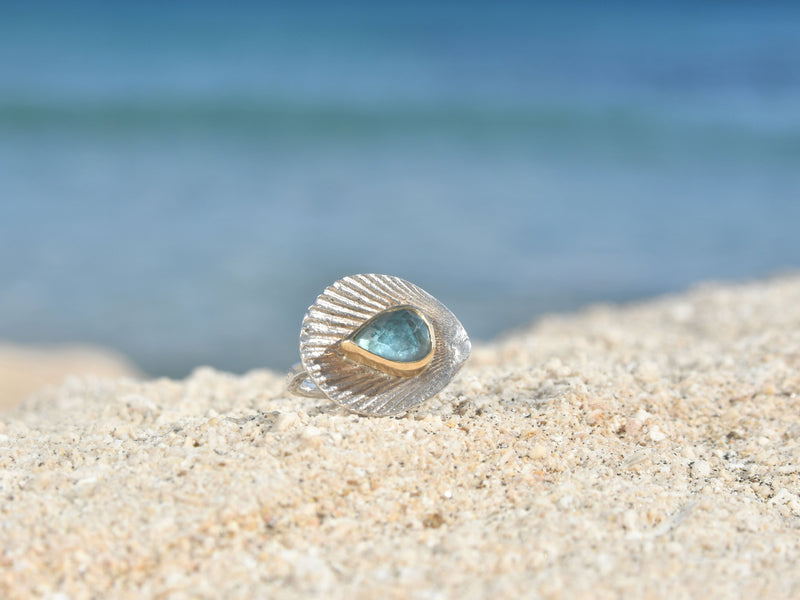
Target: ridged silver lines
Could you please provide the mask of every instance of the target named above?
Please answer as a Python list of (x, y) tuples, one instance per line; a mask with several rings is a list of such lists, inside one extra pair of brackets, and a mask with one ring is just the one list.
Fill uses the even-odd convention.
[[(446, 386), (469, 355), (470, 343), (465, 330), (453, 313), (432, 296), (414, 284), (393, 276), (374, 274), (360, 274), (340, 279), (326, 289), (308, 310), (303, 320), (300, 338), (300, 358), (307, 375), (325, 396), (352, 411), (369, 416), (386, 416), (404, 412), (433, 396)], [(409, 306), (424, 316), (431, 330), (433, 343), (431, 360), (418, 375), (404, 377), (390, 374), (348, 358), (338, 346), (369, 320), (388, 310), (400, 306)]]

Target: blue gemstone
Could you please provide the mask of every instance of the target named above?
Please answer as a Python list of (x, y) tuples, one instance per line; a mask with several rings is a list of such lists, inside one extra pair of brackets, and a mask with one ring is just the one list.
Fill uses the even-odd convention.
[(385, 312), (378, 315), (364, 325), (353, 338), (353, 342), (366, 351), (391, 361), (398, 362), (414, 362), (425, 358), (431, 350), (431, 342), (429, 329), (424, 320), (415, 311), (405, 308)]

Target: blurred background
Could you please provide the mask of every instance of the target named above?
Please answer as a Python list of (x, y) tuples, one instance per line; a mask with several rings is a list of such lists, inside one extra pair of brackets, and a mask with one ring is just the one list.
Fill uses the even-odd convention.
[(307, 307), (324, 287), (347, 273), (376, 272), (397, 275), (418, 283), (449, 306), (478, 341), (530, 322), (544, 311), (568, 311), (594, 301), (624, 301), (679, 290), (701, 280), (753, 278), (800, 267), (800, 2), (705, 2), (636, 3), (344, 2), (255, 3), (61, 2), (0, 3), (0, 340), (16, 344), (88, 343), (118, 350), (149, 375), (183, 376), (200, 364), (240, 372), (256, 367), (287, 368), (296, 360), (300, 322)]

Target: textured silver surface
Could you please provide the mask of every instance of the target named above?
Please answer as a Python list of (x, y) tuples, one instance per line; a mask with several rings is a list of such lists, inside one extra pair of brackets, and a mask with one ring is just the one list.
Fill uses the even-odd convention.
[[(325, 396), (354, 412), (372, 416), (387, 416), (406, 411), (433, 396), (446, 386), (470, 354), (470, 344), (466, 331), (453, 313), (432, 296), (417, 286), (397, 277), (374, 274), (360, 274), (346, 277), (337, 281), (323, 292), (308, 310), (303, 320), (300, 341), (300, 353), (302, 364), (308, 375)], [(433, 329), (435, 339), (432, 360), (420, 374), (412, 377), (393, 376), (345, 358), (338, 348), (340, 342), (377, 314), (399, 305), (410, 305), (424, 314)]]

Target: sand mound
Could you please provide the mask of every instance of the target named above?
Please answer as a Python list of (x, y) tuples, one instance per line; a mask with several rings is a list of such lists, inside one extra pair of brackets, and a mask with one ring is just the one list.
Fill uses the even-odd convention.
[(0, 343), (0, 410), (11, 408), (41, 388), (47, 385), (59, 385), (70, 375), (84, 376), (89, 375), (107, 377), (137, 376), (139, 373), (132, 363), (120, 355), (109, 350), (85, 346), (50, 347), (13, 345)]
[(321, 401), (284, 396), (282, 375), (264, 371), (238, 377), (201, 368), (184, 382), (73, 379), (61, 388), (39, 395), (0, 421), (0, 597), (63, 594), (67, 597), (239, 597), (423, 598), (800, 597), (800, 277), (744, 286), (708, 287), (684, 295), (626, 307), (597, 307), (576, 315), (547, 317), (525, 332), (480, 348), (450, 388), (403, 418), (371, 419), (345, 414)]

